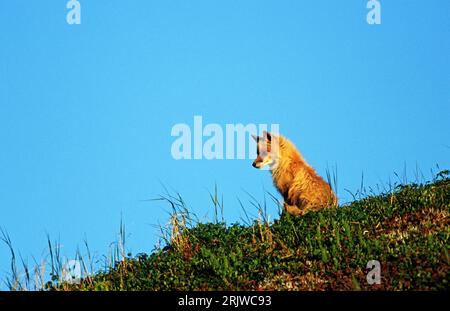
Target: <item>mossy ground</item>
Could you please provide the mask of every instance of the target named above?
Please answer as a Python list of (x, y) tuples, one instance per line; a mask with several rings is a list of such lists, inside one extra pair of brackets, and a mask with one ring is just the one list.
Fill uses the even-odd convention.
[[(81, 290), (360, 290), (447, 290), (450, 275), (449, 248), (450, 179), (444, 176), (432, 182), (422, 185), (411, 184), (397, 187), (393, 190), (377, 196), (370, 196), (347, 205), (310, 213), (300, 218), (285, 216), (274, 223), (269, 223), (262, 218), (247, 225), (238, 224), (228, 225), (220, 222), (187, 224), (188, 214), (179, 213), (174, 216), (167, 247), (157, 248), (152, 254), (140, 254), (134, 257), (129, 256), (116, 263), (112, 269), (84, 278), (80, 284), (72, 285), (51, 282), (46, 285), (50, 289)], [(378, 260), (381, 265), (381, 285), (369, 285), (365, 277), (369, 270), (365, 267), (370, 260)]]

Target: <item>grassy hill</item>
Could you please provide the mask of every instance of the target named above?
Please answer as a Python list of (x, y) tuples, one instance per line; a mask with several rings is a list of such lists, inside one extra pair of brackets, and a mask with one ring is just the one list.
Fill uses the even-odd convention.
[[(167, 246), (157, 248), (150, 254), (140, 254), (134, 257), (126, 256), (110, 269), (85, 278), (79, 284), (73, 285), (53, 281), (46, 284), (48, 289), (81, 290), (360, 290), (437, 290), (448, 289), (450, 276), (449, 246), (450, 179), (442, 173), (434, 182), (423, 185), (412, 184), (400, 186), (382, 195), (370, 196), (341, 207), (327, 209), (298, 218), (284, 216), (273, 224), (268, 222), (261, 207), (260, 219), (246, 225), (239, 224), (227, 225), (219, 221), (212, 223), (198, 223), (185, 207), (181, 197), (163, 197), (171, 203), (174, 210), (170, 227), (162, 234), (167, 240)], [(366, 267), (369, 260), (378, 260), (381, 265), (381, 284), (369, 285), (365, 277), (369, 271)], [(217, 208), (221, 208), (216, 197), (212, 196)]]

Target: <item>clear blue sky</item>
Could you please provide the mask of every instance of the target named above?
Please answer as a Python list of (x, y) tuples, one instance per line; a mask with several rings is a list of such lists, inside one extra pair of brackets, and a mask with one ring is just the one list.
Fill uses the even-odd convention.
[[(382, 1), (382, 25), (371, 26), (366, 23), (366, 0), (312, 1), (210, 1), (96, 1), (80, 0), (82, 7), (81, 25), (67, 25), (66, 20), (66, 1), (15, 1), (0, 1), (0, 226), (8, 231), (16, 248), (32, 263), (31, 256), (41, 258), (46, 246), (46, 231), (55, 239), (60, 237), (63, 255), (70, 257), (86, 235), (93, 252), (100, 256), (106, 253), (110, 242), (115, 241), (121, 214), (128, 228), (128, 248), (135, 254), (153, 249), (159, 232), (150, 224), (166, 223), (166, 205), (141, 201), (164, 192), (160, 182), (179, 191), (198, 215), (212, 214), (208, 191), (212, 191), (216, 182), (224, 196), (225, 216), (229, 223), (243, 215), (236, 198), (247, 201), (245, 190), (262, 200), (264, 189), (274, 192), (269, 173), (251, 168), (251, 160), (175, 161), (171, 156), (171, 127), (178, 122), (192, 124), (194, 115), (202, 115), (205, 123), (279, 123), (281, 132), (296, 144), (310, 163), (323, 175), (327, 166), (337, 165), (340, 202), (352, 200), (344, 188), (354, 191), (359, 187), (363, 171), (365, 185), (385, 184), (406, 166), (407, 174), (412, 179), (417, 165), (428, 179), (437, 163), (442, 169), (450, 167), (450, 2), (446, 0), (410, 1)], [(9, 271), (9, 251), (0, 244), (0, 277)]]

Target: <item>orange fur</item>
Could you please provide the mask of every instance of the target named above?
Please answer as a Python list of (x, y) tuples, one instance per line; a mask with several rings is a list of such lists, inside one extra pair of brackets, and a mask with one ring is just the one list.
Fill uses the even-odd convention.
[(272, 174), (274, 184), (284, 199), (284, 208), (286, 212), (292, 215), (297, 216), (303, 215), (308, 212), (317, 210), (335, 205), (337, 205), (337, 199), (329, 184), (323, 180), (305, 160), (289, 140), (281, 136), (275, 135), (265, 132), (263, 137), (257, 138), (258, 146), (258, 150), (267, 150), (267, 152), (258, 152), (258, 156), (253, 165), (258, 168), (268, 164)]

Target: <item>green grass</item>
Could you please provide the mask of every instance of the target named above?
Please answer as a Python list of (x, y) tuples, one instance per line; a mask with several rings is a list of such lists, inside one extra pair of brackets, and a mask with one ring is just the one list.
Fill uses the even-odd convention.
[[(252, 203), (259, 211), (258, 219), (242, 224), (226, 225), (223, 221), (223, 205), (216, 192), (210, 195), (215, 207), (215, 220), (210, 223), (200, 223), (186, 206), (180, 195), (165, 195), (158, 199), (168, 202), (172, 208), (171, 221), (169, 227), (161, 227), (161, 235), (166, 244), (157, 248), (150, 254), (124, 255), (125, 228), (121, 229), (121, 237), (112, 260), (100, 272), (85, 274), (80, 284), (69, 284), (59, 281), (57, 273), (53, 272), (54, 278), (46, 283), (43, 288), (53, 290), (381, 290), (444, 290), (449, 288), (450, 271), (449, 258), (449, 246), (450, 180), (447, 172), (441, 172), (433, 182), (397, 186), (379, 195), (370, 195), (343, 206), (310, 213), (297, 219), (286, 214), (272, 224), (265, 213), (266, 204)], [(378, 260), (381, 264), (381, 285), (369, 285), (365, 277), (369, 271), (366, 266), (370, 260)], [(7, 242), (9, 237), (4, 234)], [(12, 269), (19, 269), (13, 265)]]

